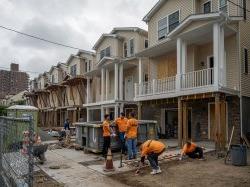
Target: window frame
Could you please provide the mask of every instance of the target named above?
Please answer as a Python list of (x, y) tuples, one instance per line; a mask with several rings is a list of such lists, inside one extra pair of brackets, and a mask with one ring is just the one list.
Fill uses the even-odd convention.
[(244, 74), (248, 75), (249, 71), (249, 49), (245, 47), (243, 49), (243, 61), (244, 65), (243, 63), (244, 67)]
[[(101, 50), (100, 51), (100, 60), (101, 60), (105, 57), (111, 57), (111, 46), (109, 46)], [(107, 56), (107, 50), (109, 47), (109, 56)], [(102, 54), (103, 52), (103, 56), (102, 58)]]
[[(221, 6), (221, 0), (219, 0), (218, 6), (218, 10), (226, 13), (229, 14), (229, 1), (228, 0), (224, 0), (226, 1), (226, 4), (223, 6)], [(226, 12), (220, 9), (224, 8), (226, 7)]]
[[(75, 65), (70, 66), (70, 75), (74, 77), (77, 75), (77, 64), (73, 64)], [(73, 73), (72, 74), (72, 72), (73, 72)]]
[[(126, 58), (128, 57), (128, 43), (129, 42), (125, 41), (123, 43), (123, 57)], [(125, 51), (125, 43), (126, 45), (126, 54)]]
[[(202, 4), (202, 8), (203, 14), (205, 14), (212, 13), (213, 9), (211, 8), (213, 8), (212, 4), (212, 0), (209, 0), (207, 1)], [(208, 4), (206, 3), (210, 3), (210, 12), (206, 13), (205, 12), (205, 4)]]
[[(128, 40), (129, 44), (128, 46), (129, 46), (128, 50), (129, 48), (129, 57), (136, 55), (135, 54), (135, 40), (136, 39), (132, 38)], [(133, 47), (132, 50), (133, 48), (133, 53), (131, 53), (131, 41), (133, 41)]]
[[(148, 39), (144, 39), (144, 47), (146, 50), (149, 46), (149, 40)], [(146, 41), (147, 43), (147, 48), (146, 45)]]
[[(176, 28), (178, 27), (181, 21), (181, 12), (179, 8), (178, 10), (176, 10), (163, 17), (158, 20), (157, 25), (157, 31), (158, 41), (160, 41), (167, 38), (167, 35), (171, 32)], [(176, 26), (173, 30), (169, 31), (169, 25), (170, 27), (169, 21), (169, 17), (174, 14), (176, 14), (174, 13), (178, 12), (179, 19), (178, 22), (178, 26)], [(167, 31), (164, 37), (160, 38), (159, 37), (159, 30), (160, 32), (159, 27), (159, 22), (164, 19), (167, 18), (167, 27), (160, 30), (167, 29)]]

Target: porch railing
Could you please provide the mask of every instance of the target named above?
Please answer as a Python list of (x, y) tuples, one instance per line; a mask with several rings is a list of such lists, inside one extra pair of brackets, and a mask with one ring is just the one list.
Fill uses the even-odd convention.
[[(147, 96), (149, 95), (162, 94), (166, 93), (175, 92), (177, 89), (176, 79), (177, 75), (172, 77), (167, 77), (163, 79), (153, 79), (152, 81), (144, 82), (140, 84), (135, 83), (135, 97)], [(193, 89), (198, 88), (209, 86), (214, 84), (214, 72), (213, 68), (210, 68), (206, 69), (189, 72), (181, 75), (180, 78), (180, 85), (179, 90)]]
[(184, 89), (194, 88), (201, 87), (205, 86), (212, 85), (214, 81), (214, 73), (213, 68), (207, 68), (209, 69), (205, 69), (197, 71), (190, 72), (181, 75), (181, 88)]
[(152, 81), (141, 83), (143, 84), (135, 84), (135, 94), (136, 98), (138, 96), (151, 95), (156, 94), (167, 93), (175, 90), (176, 84), (176, 78), (174, 75), (173, 77), (169, 77), (162, 79), (153, 79)]

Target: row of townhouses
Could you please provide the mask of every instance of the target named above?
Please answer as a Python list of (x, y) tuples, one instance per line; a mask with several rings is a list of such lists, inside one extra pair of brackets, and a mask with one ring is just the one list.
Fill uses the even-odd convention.
[(40, 126), (62, 126), (64, 119), (69, 118), (72, 122), (81, 121), (101, 121), (104, 113), (110, 113), (112, 118), (118, 117), (119, 112), (123, 111), (127, 114), (132, 111), (136, 111), (140, 120), (157, 120), (159, 127), (159, 133), (162, 138), (177, 138), (180, 146), (184, 140), (191, 138), (195, 140), (210, 140), (219, 142), (223, 147), (228, 140), (233, 125), (235, 128), (235, 141), (239, 141), (240, 136), (250, 131), (250, 120), (248, 113), (250, 106), (250, 78), (249, 69), (250, 29), (250, 14), (246, 9), (250, 10), (250, 2), (242, 0), (159, 0), (143, 19), (148, 24), (148, 32), (137, 27), (115, 28), (108, 34), (102, 34), (93, 47), (94, 52), (80, 51), (75, 55), (71, 55), (66, 63), (60, 63), (31, 82), (31, 92), (27, 94), (34, 105), (39, 107), (42, 120)]

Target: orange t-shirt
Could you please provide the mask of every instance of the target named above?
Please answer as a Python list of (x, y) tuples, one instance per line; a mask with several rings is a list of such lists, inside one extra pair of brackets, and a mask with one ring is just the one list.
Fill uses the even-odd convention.
[(189, 153), (193, 152), (197, 146), (196, 144), (192, 143), (191, 144), (188, 148), (187, 144), (185, 144), (182, 150), (182, 153), (186, 154)]
[(126, 132), (127, 128), (127, 123), (128, 119), (124, 117), (123, 119), (121, 118), (117, 118), (115, 122), (118, 127), (119, 132)]
[(127, 122), (127, 126), (126, 137), (130, 139), (131, 138), (137, 138), (137, 137), (138, 121), (136, 119), (132, 118), (133, 119), (129, 119)]
[(107, 137), (111, 135), (110, 130), (110, 123), (109, 122), (105, 120), (103, 123), (103, 137)]
[(146, 156), (151, 153), (160, 153), (165, 149), (165, 145), (161, 142), (154, 140), (148, 140), (142, 144), (141, 156), (144, 157), (142, 156)]

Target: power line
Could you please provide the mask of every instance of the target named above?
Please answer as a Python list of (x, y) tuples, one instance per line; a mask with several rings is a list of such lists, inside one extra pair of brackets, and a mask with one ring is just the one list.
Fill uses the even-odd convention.
[(68, 48), (79, 50), (84, 50), (77, 47), (72, 46), (60, 43), (53, 41), (43, 38), (33, 35), (22, 32), (19, 31), (2, 25), (0, 25), (0, 28), (10, 31), (14, 32), (18, 34), (24, 35), (24, 36), (28, 37), (42, 41), (56, 45)]

